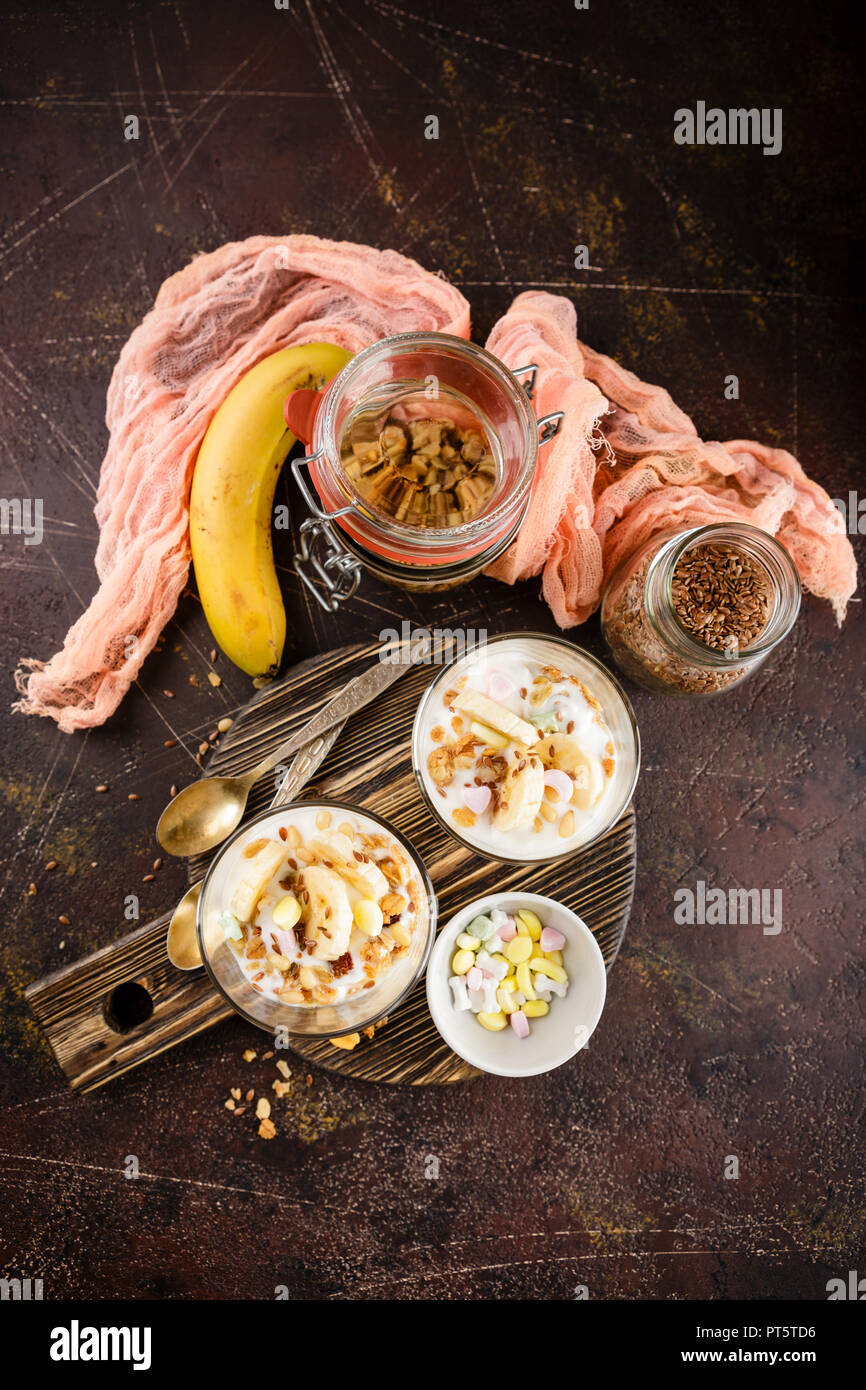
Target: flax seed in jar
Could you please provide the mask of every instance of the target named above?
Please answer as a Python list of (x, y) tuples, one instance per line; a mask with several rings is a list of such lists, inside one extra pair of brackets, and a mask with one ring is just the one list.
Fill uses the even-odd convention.
[(654, 536), (621, 563), (606, 586), (601, 613), (604, 636), (620, 669), (634, 681), (653, 691), (680, 696), (711, 696), (731, 688), (752, 673), (790, 632), (799, 611), (801, 592), (799, 577), (789, 552), (766, 532), (747, 524), (726, 523), (666, 532)]

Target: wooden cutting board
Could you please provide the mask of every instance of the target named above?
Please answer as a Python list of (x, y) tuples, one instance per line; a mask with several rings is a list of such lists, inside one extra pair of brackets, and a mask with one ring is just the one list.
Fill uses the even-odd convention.
[[(595, 934), (610, 969), (624, 936), (634, 888), (637, 849), (632, 807), (600, 842), (563, 863), (522, 868), (483, 860), (454, 842), (430, 815), (418, 791), (410, 761), (411, 726), (420, 696), (436, 672), (433, 666), (421, 666), (404, 674), (383, 696), (351, 718), (303, 796), (325, 795), (369, 809), (388, 819), (409, 838), (425, 862), (437, 893), (441, 925), (469, 899), (498, 890), (517, 889), (551, 895), (580, 914)], [(73, 1089), (90, 1090), (227, 1017), (232, 1012), (203, 970), (189, 974), (175, 970), (164, 953), (169, 912), (86, 958), (43, 978), (27, 989), (27, 997)], [(378, 659), (378, 642), (335, 650), (302, 663), (256, 696), (237, 719), (206, 766), (207, 773), (235, 773), (247, 770), (307, 722), (345, 683)], [(313, 1063), (357, 1078), (388, 1083), (439, 1084), (463, 1080), (476, 1073), (445, 1046), (429, 1017), (423, 978), (388, 1022), (351, 1052), (335, 1048), (326, 1040), (293, 1038), (294, 1050)], [(276, 791), (272, 772), (253, 788), (247, 814), (264, 810)], [(210, 855), (189, 862), (191, 882), (203, 876)]]

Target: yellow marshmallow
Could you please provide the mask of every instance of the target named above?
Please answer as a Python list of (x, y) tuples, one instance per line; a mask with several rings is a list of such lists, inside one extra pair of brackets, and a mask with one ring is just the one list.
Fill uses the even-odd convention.
[(532, 953), (532, 943), (529, 937), (517, 936), (505, 946), (505, 957), (514, 964), (518, 965), (528, 960)]
[(377, 902), (371, 899), (359, 898), (353, 906), (353, 917), (356, 925), (366, 936), (375, 937), (381, 932), (384, 921), (383, 913)]
[(283, 929), (290, 929), (299, 921), (301, 914), (301, 908), (298, 899), (292, 894), (287, 894), (275, 904), (273, 911), (274, 924)]
[[(522, 922), (526, 925), (529, 934), (532, 940), (537, 941), (540, 937), (542, 930), (542, 923), (535, 913), (528, 909), (520, 909), (517, 915), (518, 923)], [(518, 931), (521, 929), (518, 924)]]
[(507, 1017), (505, 1013), (501, 1012), (494, 1013), (486, 1012), (479, 1012), (476, 1016), (479, 1023), (486, 1029), (490, 1031), (502, 1031), (507, 1025)]

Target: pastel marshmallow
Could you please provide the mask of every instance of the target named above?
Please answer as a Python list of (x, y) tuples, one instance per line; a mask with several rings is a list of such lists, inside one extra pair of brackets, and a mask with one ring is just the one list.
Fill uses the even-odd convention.
[(481, 815), (486, 811), (490, 803), (492, 794), (489, 785), (470, 786), (463, 789), (463, 804), (476, 815)]
[(560, 951), (566, 944), (567, 938), (562, 932), (555, 928), (547, 926), (543, 928), (540, 939), (540, 945), (542, 950), (546, 952), (551, 951)]
[(529, 1036), (531, 1031), (529, 1021), (524, 1013), (520, 1010), (517, 1010), (509, 1016), (509, 1021), (512, 1028), (515, 1033), (519, 1038), (524, 1039)]

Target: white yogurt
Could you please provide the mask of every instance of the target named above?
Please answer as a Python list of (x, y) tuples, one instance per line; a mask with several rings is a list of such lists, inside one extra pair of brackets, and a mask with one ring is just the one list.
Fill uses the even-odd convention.
[[(493, 643), (463, 658), (440, 677), (427, 698), (416, 736), (418, 769), (431, 802), (453, 832), (493, 858), (525, 861), (544, 860), (564, 855), (592, 839), (609, 825), (617, 798), (616, 773), (618, 751), (599, 697), (590, 686), (585, 664), (568, 666), (568, 654), (539, 640), (515, 638)], [(543, 730), (575, 739), (592, 765), (599, 792), (590, 806), (579, 806), (570, 800), (554, 799), (555, 787), (542, 798), (547, 808), (516, 828), (501, 828), (496, 804), (502, 787), (501, 764), (483, 765), (484, 742), (475, 747), (472, 767), (455, 766), (451, 780), (444, 786), (431, 776), (430, 757), (438, 749), (458, 746), (470, 733), (470, 716), (459, 704), (467, 691), (489, 698), (527, 724), (542, 727), (536, 740), (510, 739), (507, 748), (496, 751), (511, 763), (517, 756), (518, 747), (541, 760), (549, 773), (564, 754), (552, 755)], [(487, 809), (478, 811), (478, 779), (493, 792)], [(589, 770), (579, 767), (575, 778), (584, 785)], [(545, 664), (559, 669), (561, 678), (543, 672)], [(439, 767), (451, 765), (444, 754), (439, 754)], [(456, 703), (454, 691), (460, 687)]]

